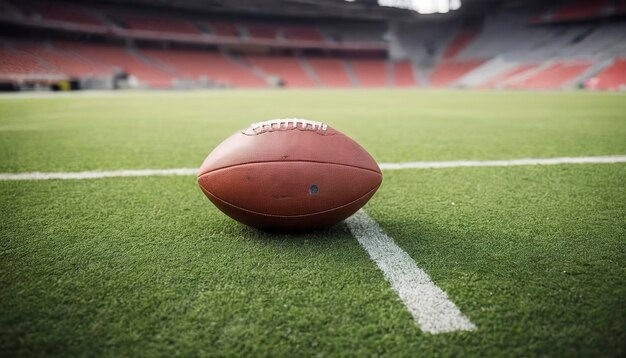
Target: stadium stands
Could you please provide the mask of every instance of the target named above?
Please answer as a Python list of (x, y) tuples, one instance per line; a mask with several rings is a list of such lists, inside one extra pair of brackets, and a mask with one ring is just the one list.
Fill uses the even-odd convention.
[(546, 68), (539, 71), (524, 79), (510, 83), (510, 86), (514, 88), (533, 89), (557, 89), (562, 87), (579, 76), (591, 66), (591, 62), (585, 62), (565, 63), (561, 62), (550, 65)]
[(443, 56), (444, 59), (451, 59), (457, 56), (465, 47), (469, 45), (470, 42), (476, 38), (479, 33), (474, 30), (465, 30), (467, 31), (462, 31), (454, 38), (450, 44), (446, 49)]
[(592, 78), (586, 83), (586, 87), (590, 89), (601, 90), (622, 90), (626, 89), (626, 58), (618, 58), (609, 66)]
[(547, 9), (533, 16), (529, 20), (529, 24), (538, 24), (556, 22), (572, 22), (577, 21), (611, 17), (626, 14), (626, 1), (622, 0), (576, 0), (578, 1), (568, 2)]
[(476, 59), (474, 60), (444, 60), (437, 65), (433, 71), (429, 79), (430, 85), (434, 87), (441, 87), (452, 86), (464, 76), (484, 63), (484, 60), (480, 59)]
[[(4, 0), (0, 4), (0, 21), (57, 31), (104, 35), (109, 37), (155, 41), (168, 41), (187, 44), (244, 45), (254, 44), (276, 48), (302, 48), (360, 50), (385, 52), (386, 46), (382, 39), (383, 28), (377, 28), (369, 34), (358, 39), (345, 38), (339, 34), (336, 39), (329, 39), (315, 25), (285, 25), (266, 20), (259, 22), (251, 20), (230, 20), (222, 16), (213, 20), (203, 19), (194, 14), (169, 13), (156, 7), (143, 13), (140, 7), (132, 7), (123, 10), (124, 2), (113, 6), (90, 3), (89, 6), (61, 1), (49, 1), (27, 0), (11, 2)], [(339, 32), (348, 31), (350, 26), (342, 27)]]
[(307, 61), (316, 73), (322, 85), (328, 87), (351, 87), (353, 84), (349, 77), (343, 60), (326, 58), (308, 58)]
[(558, 9), (554, 12), (553, 19), (559, 21), (564, 21), (582, 19), (593, 17), (601, 16), (604, 10), (609, 4), (609, 0), (595, 0), (591, 1), (587, 0), (579, 0)]
[[(0, 9), (6, 10), (0, 19), (5, 24), (19, 23), (19, 29), (34, 27), (2, 42), (2, 62), (0, 71), (7, 79), (12, 70), (15, 78), (54, 76), (73, 79), (110, 76), (116, 68), (137, 78), (141, 86), (159, 88), (200, 86), (267, 87), (278, 85), (289, 87), (408, 87), (417, 86), (483, 88), (548, 89), (574, 88), (585, 84), (589, 89), (624, 90), (626, 47), (626, 22), (613, 19), (608, 20), (577, 22), (584, 14), (584, 19), (626, 11), (626, 1), (600, 0), (596, 1), (579, 0), (544, 6), (551, 21), (560, 21), (560, 25), (528, 26), (528, 14), (505, 8), (484, 18), (478, 31), (474, 21), (469, 29), (466, 22), (450, 21), (443, 27), (434, 27), (427, 24), (400, 25), (388, 29), (381, 23), (356, 22), (352, 23), (325, 21), (317, 23), (309, 19), (299, 25), (294, 21), (241, 18), (228, 20), (228, 16), (204, 18), (187, 13), (167, 13), (156, 8), (143, 12), (140, 6), (123, 10), (124, 4), (107, 6), (33, 0), (15, 1), (0, 0)], [(41, 33), (50, 29), (51, 41), (28, 41), (29, 31)], [(81, 43), (53, 38), (80, 38), (89, 39)], [(123, 48), (107, 43), (126, 43)]]
[(387, 67), (388, 67), (386, 61), (370, 59), (363, 59), (361, 60), (351, 60), (350, 64), (355, 75), (358, 83), (362, 87), (383, 87), (389, 85), (390, 79)]
[(264, 25), (249, 25), (246, 26), (249, 36), (253, 38), (262, 39), (276, 39), (278, 32), (278, 28), (270, 26)]
[(112, 70), (106, 66), (99, 65), (96, 63), (91, 63), (67, 52), (39, 44), (19, 44), (16, 48), (38, 59), (39, 62), (46, 64), (48, 68), (73, 78), (78, 78), (88, 76), (108, 75)]
[(283, 81), (285, 86), (290, 87), (315, 87), (316, 85), (315, 81), (305, 70), (297, 57), (285, 56), (248, 56), (246, 59), (251, 65), (257, 67), (267, 75), (270, 76), (277, 76)]
[(6, 78), (11, 77), (20, 77), (16, 75), (35, 74), (46, 74), (57, 73), (57, 71), (41, 62), (35, 57), (27, 53), (18, 50), (0, 47), (0, 77)]
[(99, 26), (103, 25), (102, 21), (95, 15), (79, 5), (72, 5), (60, 3), (46, 2), (36, 2), (32, 8), (40, 15), (42, 19), (47, 20), (73, 23)]
[(415, 75), (413, 71), (413, 64), (409, 61), (402, 61), (398, 62), (394, 62), (392, 65), (392, 85), (400, 87), (412, 87), (417, 85), (415, 79)]
[(204, 22), (204, 25), (210, 30), (212, 35), (216, 36), (235, 37), (239, 37), (239, 31), (235, 23), (230, 22), (216, 21)]
[(178, 74), (189, 79), (196, 80), (200, 80), (204, 77), (208, 80), (223, 85), (237, 87), (262, 87), (266, 86), (265, 80), (253, 74), (249, 69), (233, 60), (226, 57), (222, 54), (213, 52), (201, 51), (163, 50), (141, 50), (141, 53), (151, 60), (162, 65), (172, 69)]
[[(292, 56), (271, 56), (249, 55), (238, 60), (217, 52), (195, 50), (127, 49), (115, 46), (89, 44), (65, 41), (57, 41), (50, 45), (29, 42), (25, 43), (16, 42), (11, 49), (3, 49), (0, 73), (7, 74), (13, 72), (17, 74), (61, 74), (70, 78), (78, 78), (111, 75), (115, 70), (122, 71), (136, 77), (141, 85), (157, 88), (171, 88), (176, 79), (189, 80), (198, 83), (237, 87), (267, 87), (266, 78), (277, 76), (286, 87), (349, 87), (355, 85), (348, 74), (348, 62), (335, 58), (300, 58)], [(382, 60), (357, 60), (349, 61), (358, 84), (365, 87), (378, 87), (390, 85), (390, 78), (387, 63)], [(398, 64), (398, 75), (411, 70), (408, 63)], [(415, 85), (412, 80), (397, 79), (398, 85)]]
[(118, 47), (97, 45), (69, 42), (55, 42), (54, 46), (76, 54), (89, 61), (103, 66), (107, 66), (112, 69), (117, 68), (136, 77), (140, 83), (151, 87), (160, 88), (166, 88), (171, 87), (175, 76), (168, 72), (149, 63), (130, 53), (125, 49)]
[(298, 26), (289, 26), (284, 28), (284, 37), (287, 39), (294, 40), (317, 41), (323, 41), (325, 40), (323, 36), (319, 30), (314, 27)]
[(140, 15), (116, 15), (125, 23), (129, 30), (137, 30), (152, 31), (168, 33), (199, 34), (198, 29), (190, 22), (179, 19), (166, 17), (160, 17)]
[(537, 64), (521, 64), (523, 65), (516, 66), (497, 75), (489, 78), (485, 81), (481, 83), (475, 87), (482, 88), (495, 88), (506, 87), (507, 82), (512, 80), (519, 76), (524, 74), (538, 66)]

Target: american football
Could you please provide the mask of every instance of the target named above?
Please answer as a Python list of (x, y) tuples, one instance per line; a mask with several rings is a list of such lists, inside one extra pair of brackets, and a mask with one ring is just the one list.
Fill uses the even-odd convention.
[(357, 143), (345, 135), (323, 123), (301, 119), (280, 119), (256, 123), (228, 138), (211, 152), (199, 169), (198, 182), (202, 190), (212, 203), (228, 216), (244, 224), (261, 229), (295, 231), (318, 229), (332, 226), (356, 212), (372, 197), (382, 183), (382, 173), (374, 159)]

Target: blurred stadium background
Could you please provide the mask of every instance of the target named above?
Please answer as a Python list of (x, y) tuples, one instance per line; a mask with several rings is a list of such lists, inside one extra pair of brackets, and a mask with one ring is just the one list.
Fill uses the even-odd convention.
[(0, 81), (2, 90), (42, 90), (153, 88), (163, 89), (284, 87), (288, 88), (401, 87), (458, 87), (467, 88), (624, 90), (626, 83), (626, 0), (541, 1), (537, 0), (396, 0), (283, 0), (277, 1), (255, 0), (123, 0), (48, 1), (28, 0), (0, 0)]

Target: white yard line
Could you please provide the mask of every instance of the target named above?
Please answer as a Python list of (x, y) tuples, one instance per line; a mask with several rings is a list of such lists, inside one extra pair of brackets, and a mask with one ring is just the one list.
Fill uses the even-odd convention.
[[(537, 165), (580, 164), (595, 164), (626, 163), (626, 155), (616, 155), (614, 156), (572, 157), (542, 158), (534, 159), (530, 158), (524, 159), (477, 161), (448, 161), (424, 162), (383, 163), (379, 164), (380, 168), (384, 170), (427, 169), (470, 167), (528, 166)], [(101, 171), (66, 172), (38, 172), (16, 173), (0, 173), (0, 181), (17, 180), (39, 180), (62, 179), (92, 179), (116, 177), (168, 176), (185, 176), (197, 174), (197, 168), (176, 168), (172, 169), (149, 169), (127, 170)]]
[(446, 293), (433, 283), (427, 273), (418, 267), (413, 259), (396, 244), (393, 239), (386, 235), (377, 223), (366, 214), (363, 210), (359, 210), (356, 214), (345, 220), (352, 234), (365, 249), (371, 258), (383, 273), (386, 279), (397, 294), (422, 330), (432, 334), (459, 331), (467, 331), (476, 329), (474, 324), (462, 314), (455, 304), (449, 300)]
[(93, 179), (117, 177), (130, 177), (153, 176), (188, 176), (197, 174), (198, 168), (180, 168), (178, 169), (151, 169), (129, 170), (105, 171), (64, 172), (46, 172), (14, 173), (0, 173), (0, 180), (41, 180), (60, 179), (64, 180), (69, 179), (77, 180), (84, 179)]
[(471, 161), (464, 160), (456, 161), (420, 162), (388, 163), (382, 163), (379, 165), (381, 169), (388, 170), (415, 169), (455, 168), (462, 167), (487, 167), (510, 166), (548, 165), (571, 164), (595, 164), (618, 163), (622, 163), (626, 162), (626, 155), (617, 155), (613, 156), (572, 157), (540, 158), (531, 158), (507, 160)]

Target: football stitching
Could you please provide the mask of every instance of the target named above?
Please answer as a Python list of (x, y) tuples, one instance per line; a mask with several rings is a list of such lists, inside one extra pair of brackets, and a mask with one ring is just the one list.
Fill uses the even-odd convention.
[(304, 131), (325, 132), (327, 131), (328, 127), (325, 123), (321, 122), (297, 118), (287, 118), (283, 119), (275, 119), (254, 123), (241, 132), (247, 135), (254, 135), (269, 132), (291, 130), (296, 129)]

